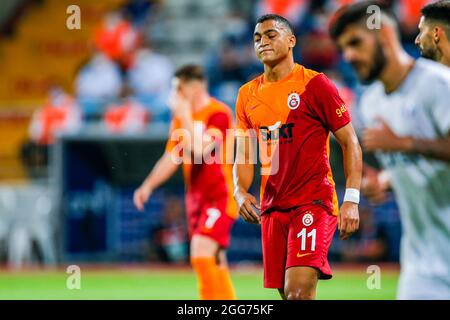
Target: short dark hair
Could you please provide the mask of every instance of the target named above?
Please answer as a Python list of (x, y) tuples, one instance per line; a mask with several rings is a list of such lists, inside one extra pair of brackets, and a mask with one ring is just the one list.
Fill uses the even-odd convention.
[(276, 21), (282, 24), (287, 28), (289, 29), (292, 34), (294, 34), (294, 28), (290, 22), (285, 18), (282, 16), (275, 14), (265, 14), (257, 19), (256, 24), (266, 22), (264, 21), (272, 20)]
[(422, 15), (426, 18), (424, 19), (435, 20), (441, 22), (447, 25), (448, 26), (450, 26), (450, 1), (448, 0), (443, 0), (433, 3), (427, 5), (421, 9)]
[(182, 66), (175, 71), (175, 77), (178, 78), (183, 81), (191, 81), (193, 80), (206, 81), (207, 78), (203, 68), (199, 65), (193, 64), (188, 64), (183, 66)]
[(370, 1), (364, 1), (351, 4), (343, 6), (335, 13), (330, 22), (329, 29), (329, 33), (332, 38), (336, 40), (344, 31), (348, 25), (353, 24), (360, 23), (363, 19), (367, 19), (369, 15), (367, 11), (368, 7), (374, 5), (379, 7), (381, 11), (392, 19), (397, 23), (397, 19), (393, 13), (389, 8), (388, 4), (384, 1), (378, 0), (379, 1), (374, 0)]

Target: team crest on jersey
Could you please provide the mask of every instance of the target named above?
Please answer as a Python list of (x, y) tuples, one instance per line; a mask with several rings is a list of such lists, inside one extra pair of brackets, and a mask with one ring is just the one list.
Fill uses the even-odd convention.
[(313, 224), (313, 215), (309, 211), (303, 216), (302, 221), (303, 225), (307, 227)]
[(300, 105), (300, 95), (296, 92), (291, 92), (288, 97), (287, 102), (287, 106), (288, 104), (289, 109), (293, 110), (297, 109)]

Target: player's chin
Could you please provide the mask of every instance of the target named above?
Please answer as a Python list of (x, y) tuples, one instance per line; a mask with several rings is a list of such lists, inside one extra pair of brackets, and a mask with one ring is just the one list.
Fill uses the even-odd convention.
[(264, 56), (260, 56), (260, 60), (263, 64), (270, 65), (275, 65), (277, 62), (279, 60), (275, 57), (267, 55), (262, 55)]
[(359, 80), (364, 83), (368, 83), (372, 81), (372, 79), (370, 79), (368, 70), (360, 69), (361, 70), (357, 70), (356, 73)]
[(421, 56), (422, 57), (427, 59), (434, 60), (434, 54), (429, 51), (421, 50), (420, 54)]

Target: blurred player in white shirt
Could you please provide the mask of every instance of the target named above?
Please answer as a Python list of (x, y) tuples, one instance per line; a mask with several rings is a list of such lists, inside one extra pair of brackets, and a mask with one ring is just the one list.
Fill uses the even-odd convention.
[(369, 18), (373, 15), (366, 9), (377, 2), (371, 1), (354, 4), (340, 9), (333, 18), (330, 33), (342, 51), (344, 59), (352, 65), (361, 81), (370, 85), (363, 95), (359, 107), (365, 127), (362, 136), (364, 151), (374, 152), (385, 171), (380, 172), (370, 169), (363, 179), (362, 190), (370, 199), (381, 200), (389, 185), (393, 188), (400, 211), (403, 229), (401, 245), (401, 272), (398, 294), (398, 299), (450, 299), (450, 86), (450, 69), (434, 62), (423, 59), (414, 60), (402, 48), (396, 20), (385, 10), (381, 10), (379, 28), (369, 28)]

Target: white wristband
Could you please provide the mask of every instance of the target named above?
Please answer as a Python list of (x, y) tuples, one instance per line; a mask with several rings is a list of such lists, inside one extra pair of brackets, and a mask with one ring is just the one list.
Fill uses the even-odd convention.
[(359, 204), (360, 198), (360, 191), (356, 189), (352, 188), (347, 188), (345, 193), (343, 201), (346, 202), (346, 201), (351, 202), (358, 204)]

